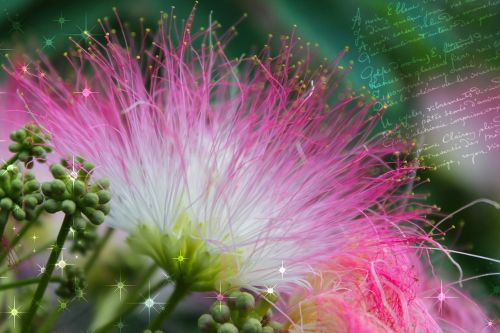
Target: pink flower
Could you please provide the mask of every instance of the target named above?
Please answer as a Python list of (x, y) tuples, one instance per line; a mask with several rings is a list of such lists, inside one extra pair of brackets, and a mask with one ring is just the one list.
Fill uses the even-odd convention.
[(396, 239), (387, 239), (382, 246), (370, 246), (371, 235), (366, 235), (359, 240), (365, 242), (364, 247), (354, 243), (351, 251), (347, 250), (342, 256), (335, 256), (325, 263), (320, 271), (310, 277), (311, 287), (296, 292), (289, 301), (289, 315), (296, 326), (291, 327), (291, 332), (338, 333), (350, 332), (363, 333), (393, 332), (398, 333), (487, 332), (494, 332), (495, 323), (490, 321), (479, 305), (463, 292), (454, 287), (456, 284), (448, 284), (431, 275), (415, 252), (403, 244), (399, 244)]
[(130, 231), (135, 249), (150, 256), (177, 280), (186, 278), (188, 269), (193, 289), (204, 290), (219, 286), (219, 281), (240, 287), (253, 288), (271, 287), (287, 293), (295, 285), (309, 285), (307, 278), (315, 265), (333, 257), (339, 257), (358, 240), (361, 248), (369, 246), (358, 235), (373, 235), (375, 240), (370, 246), (377, 249), (382, 245), (376, 240), (394, 237), (399, 243), (420, 240), (426, 207), (408, 203), (407, 185), (412, 183), (416, 165), (399, 159), (393, 147), (385, 148), (379, 136), (370, 136), (379, 113), (370, 110), (372, 103), (359, 92), (338, 92), (337, 88), (346, 72), (338, 66), (343, 52), (330, 64), (312, 68), (306, 47), (303, 59), (291, 54), (303, 48), (295, 37), (283, 38), (281, 49), (275, 54), (266, 47), (260, 56), (229, 61), (224, 53), (224, 45), (230, 36), (215, 39), (212, 27), (202, 32), (191, 32), (192, 15), (179, 35), (168, 32), (163, 21), (159, 33), (154, 36), (144, 29), (137, 45), (133, 40), (121, 41), (103, 24), (106, 42), (104, 46), (96, 40), (67, 57), (75, 72), (64, 81), (51, 65), (26, 73), (14, 62), (9, 73), (22, 85), (23, 99), (38, 122), (52, 134), (56, 148), (63, 155), (81, 155), (96, 164), (96, 172), (110, 179), (113, 197), (108, 225)]

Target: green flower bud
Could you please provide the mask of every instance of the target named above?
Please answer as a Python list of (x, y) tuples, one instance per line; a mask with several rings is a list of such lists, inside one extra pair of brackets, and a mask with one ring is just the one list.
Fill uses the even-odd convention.
[(46, 153), (44, 148), (41, 146), (34, 146), (31, 151), (32, 151), (33, 156), (40, 158), (45, 156)]
[(94, 168), (94, 165), (93, 164), (89, 162), (85, 162), (83, 165), (83, 171), (85, 171), (87, 173), (91, 172)]
[(11, 183), (11, 191), (14, 193), (20, 193), (22, 188), (23, 188), (23, 185), (20, 179), (14, 179)]
[(88, 207), (95, 208), (97, 208), (99, 204), (99, 198), (97, 194), (93, 193), (88, 193), (84, 195), (83, 200), (83, 204)]
[(43, 194), (39, 192), (35, 192), (37, 193), (33, 193), (30, 195), (36, 198), (38, 203), (42, 203), (44, 199)]
[(26, 217), (26, 212), (20, 207), (16, 205), (16, 207), (15, 205), (12, 211), (12, 214), (15, 219), (19, 221), (24, 220)]
[(66, 170), (62, 165), (58, 164), (54, 164), (50, 166), (50, 170), (54, 178), (59, 179), (64, 179), (67, 175)]
[(272, 321), (270, 322), (269, 322), (268, 326), (272, 327), (276, 333), (280, 333), (285, 331), (284, 330), (283, 324), (280, 323), (276, 321)]
[(102, 190), (98, 192), (97, 193), (99, 199), (99, 203), (101, 204), (105, 204), (108, 203), (111, 199), (111, 194), (109, 191), (105, 190)]
[(49, 182), (44, 182), (41, 187), (43, 194), (47, 196), (50, 196), (52, 192), (51, 183)]
[(90, 221), (92, 223), (95, 225), (99, 225), (103, 223), (105, 219), (105, 217), (104, 213), (98, 210), (94, 210), (90, 215), (86, 215), (87, 217)]
[(198, 318), (198, 326), (199, 330), (203, 333), (216, 333), (217, 331), (217, 325), (214, 319), (211, 315), (207, 314), (204, 314)]
[(27, 193), (31, 193), (36, 191), (40, 189), (40, 183), (36, 180), (30, 180), (24, 184), (24, 192)]
[(35, 180), (36, 177), (35, 176), (33, 173), (28, 171), (24, 175), (25, 182), (32, 181), (30, 180)]
[(247, 292), (243, 292), (237, 297), (236, 302), (236, 308), (241, 311), (250, 311), (254, 310), (255, 306), (255, 300), (254, 296)]
[(47, 199), (44, 203), (44, 207), (47, 212), (50, 213), (54, 213), (58, 212), (61, 208), (61, 204), (57, 201), (53, 199)]
[(26, 206), (26, 207), (30, 208), (34, 208), (39, 203), (37, 197), (33, 195), (28, 195), (24, 197), (24, 202)]
[(262, 333), (262, 326), (259, 320), (258, 320), (254, 318), (250, 318), (243, 324), (242, 328), (242, 332), (245, 333)]
[(217, 333), (239, 333), (237, 327), (230, 323), (225, 323), (218, 328)]
[(13, 131), (10, 135), (10, 137), (12, 141), (21, 142), (26, 138), (27, 134), (26, 130), (22, 129), (18, 129), (20, 130)]
[(66, 189), (65, 184), (62, 180), (57, 179), (51, 182), (51, 195), (55, 197), (60, 197), (65, 193)]
[(263, 326), (262, 333), (275, 333), (275, 332), (273, 328), (269, 326), (265, 326), (264, 328)]
[(9, 210), (11, 209), (13, 205), (13, 201), (9, 198), (7, 197), (0, 200), (0, 208), (3, 210)]
[(84, 207), (81, 209), (82, 211), (87, 217), (93, 214), (96, 209), (89, 207)]
[(239, 291), (233, 291), (229, 296), (227, 302), (230, 308), (236, 308), (236, 302), (237, 298), (241, 295), (241, 292)]
[(25, 151), (21, 151), (18, 155), (18, 159), (23, 162), (25, 163), (31, 160), (31, 157), (29, 153)]
[(106, 215), (110, 214), (111, 206), (108, 202), (107, 204), (101, 205), (97, 208), (101, 211)]
[(75, 216), (73, 220), (73, 226), (75, 230), (77, 230), (81, 231), (85, 230), (87, 222), (86, 219), (81, 216)]
[(17, 153), (21, 151), (23, 149), (23, 145), (19, 143), (15, 143), (10, 145), (9, 144), (8, 150), (9, 148), (9, 151), (13, 153)]
[(70, 215), (75, 213), (76, 209), (76, 203), (71, 200), (64, 200), (61, 205), (61, 209), (65, 214)]
[(221, 323), (229, 322), (230, 320), (230, 311), (229, 307), (225, 304), (220, 302), (217, 302), (213, 303), (210, 309), (210, 313), (215, 321)]
[(76, 180), (74, 183), (70, 183), (70, 187), (72, 191), (75, 196), (80, 196), (84, 194), (85, 192), (85, 184), (84, 182), (80, 180)]
[(110, 183), (108, 179), (106, 178), (102, 178), (98, 180), (94, 183), (94, 185), (97, 190), (102, 189), (109, 189), (110, 185)]

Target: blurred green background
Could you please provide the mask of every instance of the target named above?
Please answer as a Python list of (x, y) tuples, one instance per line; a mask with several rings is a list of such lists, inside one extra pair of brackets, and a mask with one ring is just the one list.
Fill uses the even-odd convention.
[[(368, 84), (361, 77), (362, 66), (354, 45), (353, 20), (359, 7), (363, 13), (385, 15), (388, 5), (398, 9), (398, 3), (405, 3), (408, 8), (415, 4), (453, 16), (454, 10), (450, 1), (424, 1), (416, 0), (403, 2), (363, 0), (349, 1), (327, 0), (308, 1), (304, 0), (212, 0), (199, 2), (197, 10), (196, 19), (198, 26), (207, 26), (210, 14), (223, 25), (222, 31), (229, 28), (247, 13), (247, 17), (237, 26), (238, 35), (228, 46), (227, 51), (232, 57), (260, 49), (266, 42), (270, 33), (276, 36), (290, 33), (294, 24), (302, 40), (320, 44), (315, 48), (318, 59), (325, 58), (332, 59), (345, 45), (350, 46), (352, 51), (346, 55), (344, 63), (354, 60), (353, 68), (345, 84), (354, 88)], [(127, 0), (116, 1), (100, 0), (73, 1), (61, 0), (0, 0), (0, 52), (14, 54), (34, 54), (34, 49), (41, 49), (57, 64), (63, 59), (62, 54), (69, 46), (68, 36), (80, 41), (84, 30), (99, 36), (100, 28), (95, 20), (107, 16), (113, 21), (112, 7), (116, 5), (122, 19), (136, 25), (139, 17), (144, 17), (148, 26), (154, 27), (161, 11), (170, 12), (171, 6), (175, 5), (175, 13), (179, 19), (187, 17), (193, 5), (193, 1)], [(486, 184), (473, 180), (482, 173), (481, 168), (465, 172), (459, 168), (449, 170), (443, 167), (437, 171), (427, 171), (420, 176), (424, 178), (430, 177), (431, 182), (420, 186), (418, 192), (429, 193), (428, 203), (441, 207), (443, 214), (450, 213), (479, 198), (500, 199), (500, 157), (497, 152), (493, 159), (488, 160), (490, 181)], [(478, 204), (454, 215), (443, 228), (457, 226), (447, 234), (445, 242), (455, 249), (493, 258), (500, 258), (500, 212), (490, 205)], [(135, 285), (144, 266), (140, 259), (124, 259), (127, 248), (117, 250), (110, 249), (94, 279), (100, 283), (91, 284), (90, 298), (101, 299), (100, 294), (112, 292), (118, 273), (122, 274), (130, 285)], [(409, 48), (396, 49), (392, 52), (387, 52), (373, 61), (383, 65), (410, 59), (414, 56), (424, 55), (435, 47), (440, 47), (445, 39), (456, 40), (476, 32), (498, 34), (499, 16), (492, 17), (443, 35), (440, 39), (426, 38)], [(58, 325), (65, 332), (84, 332), (93, 309), (89, 308), (93, 301), (87, 302), (74, 303), (65, 315), (60, 317)], [(485, 304), (494, 304), (500, 298), (500, 277), (491, 276), (465, 285)], [(170, 332), (190, 332), (195, 326), (196, 315), (192, 314), (193, 307), (202, 313), (211, 300), (181, 307), (174, 321), (165, 327), (174, 327)], [(468, 276), (478, 275), (500, 271), (500, 265), (477, 259), (463, 256), (456, 256)], [(125, 320), (124, 332), (136, 332), (147, 320), (147, 311), (142, 311), (138, 311)], [(390, 110), (389, 119), (396, 119), (419, 103), (418, 99), (393, 105)], [(412, 85), (405, 70), (389, 73), (393, 76), (400, 76), (402, 84)], [(457, 280), (456, 271), (450, 267), (447, 275), (450, 280)], [(490, 309), (492, 316), (500, 315), (500, 311), (498, 307)], [(365, 36), (372, 43), (377, 40), (378, 35)], [(498, 14), (499, 6), (494, 6), (487, 11)], [(498, 54), (498, 42), (491, 52)], [(471, 10), (470, 17), (477, 17), (477, 12)], [(389, 20), (398, 20), (398, 15), (392, 15)], [(70, 322), (73, 328), (66, 330)], [(410, 34), (403, 38), (415, 37)], [(380, 132), (385, 129), (379, 125)], [(400, 15), (404, 13), (400, 6)], [(452, 23), (446, 22), (443, 27)]]

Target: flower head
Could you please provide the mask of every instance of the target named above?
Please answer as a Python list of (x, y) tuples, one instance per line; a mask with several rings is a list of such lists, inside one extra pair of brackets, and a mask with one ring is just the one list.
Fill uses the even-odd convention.
[(275, 55), (268, 47), (258, 56), (229, 61), (224, 52), (226, 38), (216, 39), (211, 26), (203, 32), (191, 32), (192, 15), (179, 36), (168, 33), (163, 21), (156, 37), (145, 31), (140, 45), (118, 39), (104, 23), (105, 45), (93, 39), (88, 48), (80, 47), (68, 60), (76, 68), (74, 80), (64, 81), (54, 71), (44, 76), (26, 76), (13, 65), (10, 74), (22, 85), (23, 98), (37, 121), (53, 135), (56, 150), (63, 154), (80, 155), (96, 163), (95, 173), (109, 177), (114, 198), (107, 224), (131, 232), (131, 244), (142, 253), (149, 255), (177, 281), (187, 281), (194, 290), (212, 289), (221, 282), (240, 287), (265, 289), (271, 285), (284, 292), (292, 284), (308, 284), (306, 278), (314, 264), (334, 255), (341, 255), (357, 235), (371, 233), (383, 235), (405, 232), (407, 238), (419, 233), (413, 224), (426, 209), (407, 209), (408, 194), (400, 188), (411, 181), (415, 166), (391, 155), (397, 148), (384, 146), (380, 137), (370, 137), (378, 113), (371, 110), (371, 102), (357, 92), (337, 93), (337, 88), (346, 71), (338, 65), (343, 52), (331, 63), (312, 68), (307, 50), (304, 58), (293, 55), (292, 51), (301, 49), (300, 41), (294, 37), (283, 38), (281, 48)]
[[(321, 270), (310, 278), (312, 288), (300, 291), (291, 296), (289, 315), (294, 326), (289, 326), (292, 332), (336, 333), (349, 332), (385, 332), (423, 332), (430, 333), (453, 332), (479, 332), (478, 328), (485, 322), (487, 318), (481, 307), (466, 295), (453, 288), (453, 284), (448, 284), (444, 290), (443, 285), (436, 277), (431, 277), (414, 251), (401, 244), (395, 243), (388, 239), (385, 246), (377, 248), (354, 248), (343, 256), (333, 257), (323, 265)], [(366, 235), (365, 241), (372, 236)]]

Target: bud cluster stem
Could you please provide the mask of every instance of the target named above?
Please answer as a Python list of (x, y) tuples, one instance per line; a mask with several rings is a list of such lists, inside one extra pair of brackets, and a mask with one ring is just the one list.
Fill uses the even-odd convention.
[(30, 308), (25, 318), (22, 333), (26, 333), (31, 332), (31, 323), (38, 309), (55, 267), (55, 265), (59, 257), (73, 221), (73, 215), (65, 215), (63, 222), (57, 237), (56, 243), (52, 249), (51, 253), (47, 262), (45, 271), (41, 278), (34, 296), (31, 303)]
[(0, 171), (1, 169), (5, 169), (10, 165), (11, 165), (17, 161), (19, 156), (19, 154), (16, 154), (13, 156), (8, 160), (4, 163), (2, 167), (0, 167)]

